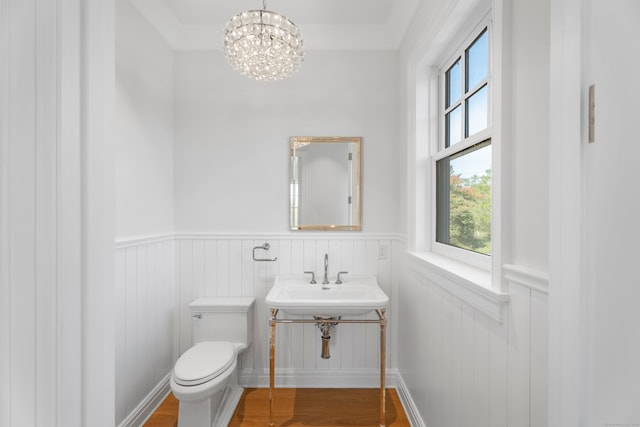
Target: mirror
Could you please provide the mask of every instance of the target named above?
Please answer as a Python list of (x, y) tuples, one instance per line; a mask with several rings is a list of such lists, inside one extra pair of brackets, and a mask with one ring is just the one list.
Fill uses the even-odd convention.
[(321, 137), (295, 136), (290, 138), (290, 230), (326, 230), (357, 231), (361, 230), (362, 216), (361, 201), (362, 197), (361, 170), (361, 137)]

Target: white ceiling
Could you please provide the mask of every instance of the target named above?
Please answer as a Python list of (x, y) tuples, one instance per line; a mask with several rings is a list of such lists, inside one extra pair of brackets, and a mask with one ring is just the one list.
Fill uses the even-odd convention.
[[(304, 37), (305, 48), (309, 50), (322, 49), (395, 49), (399, 47), (406, 30), (421, 0), (267, 0), (267, 9), (284, 15), (300, 27)], [(225, 25), (231, 17), (245, 10), (262, 9), (262, 0), (129, 0), (163, 36), (175, 50), (220, 50)]]

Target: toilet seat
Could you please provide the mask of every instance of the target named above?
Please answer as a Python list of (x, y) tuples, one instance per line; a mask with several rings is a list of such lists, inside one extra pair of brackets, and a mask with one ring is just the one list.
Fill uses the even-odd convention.
[(173, 377), (175, 382), (180, 385), (187, 386), (196, 386), (207, 382), (218, 376), (229, 368), (236, 359), (235, 349), (232, 343), (228, 342), (219, 342), (210, 341), (206, 342), (200, 342), (185, 352), (177, 361), (173, 371)]

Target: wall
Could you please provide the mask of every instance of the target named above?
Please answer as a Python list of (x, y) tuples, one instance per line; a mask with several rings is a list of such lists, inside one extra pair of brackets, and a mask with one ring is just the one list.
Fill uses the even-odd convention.
[[(389, 251), (384, 260), (377, 259), (381, 235), (388, 252), (396, 238), (398, 216), (397, 129), (397, 53), (389, 51), (355, 52), (309, 51), (300, 73), (280, 82), (256, 82), (238, 75), (230, 68), (222, 52), (176, 52), (175, 63), (175, 176), (176, 269), (180, 315), (179, 337), (181, 354), (190, 344), (190, 318), (186, 305), (200, 295), (249, 295), (257, 297), (254, 345), (243, 358), (243, 382), (263, 386), (267, 385), (267, 315), (264, 299), (276, 274), (301, 274), (306, 269), (321, 274), (323, 253), (329, 253), (331, 277), (341, 269), (353, 274), (378, 274), (385, 289), (392, 293), (395, 289), (391, 276), (392, 257)], [(363, 136), (363, 232), (344, 235), (327, 233), (288, 233), (289, 137), (296, 135), (321, 136)], [(329, 384), (336, 386), (377, 384), (377, 331), (372, 327), (340, 325), (332, 345), (333, 357), (327, 361), (320, 359), (318, 330), (312, 324), (283, 330), (278, 344), (279, 368), (287, 372), (286, 380), (298, 385)], [(273, 245), (267, 256), (279, 258), (275, 263), (257, 263), (251, 260), (252, 248), (265, 242)]]
[(168, 392), (168, 376), (177, 358), (176, 345), (176, 323), (177, 315), (174, 273), (174, 243), (172, 238), (122, 243), (117, 245), (115, 263), (116, 269), (115, 288), (116, 308), (115, 327), (117, 332), (115, 346), (115, 411), (116, 425), (139, 425), (155, 406)]
[(547, 294), (544, 283), (526, 274), (514, 274), (508, 281), (510, 296), (509, 302), (498, 319), (488, 315), (472, 301), (446, 287), (448, 279), (413, 262), (408, 262), (405, 280), (397, 293), (399, 312), (398, 369), (404, 382), (403, 388), (409, 391), (413, 406), (418, 413), (414, 418), (420, 420), (416, 425), (439, 426), (484, 426), (488, 427), (527, 426), (546, 427), (547, 399)]
[(549, 1), (537, 2), (519, 0), (511, 2), (508, 26), (511, 35), (510, 46), (511, 61), (510, 76), (511, 86), (506, 88), (510, 111), (504, 117), (512, 131), (505, 135), (504, 143), (509, 146), (510, 154), (505, 164), (511, 179), (510, 198), (510, 222), (512, 226), (507, 238), (511, 248), (505, 261), (544, 272), (548, 271), (549, 187), (549, 114), (550, 36)]
[[(640, 423), (637, 382), (640, 377), (637, 360), (640, 351), (637, 338), (639, 321), (637, 311), (638, 290), (635, 267), (638, 232), (634, 218), (638, 199), (627, 195), (637, 193), (636, 167), (637, 145), (629, 135), (634, 133), (634, 101), (640, 93), (640, 89), (632, 70), (638, 67), (638, 58), (626, 54), (638, 38), (638, 28), (630, 23), (639, 12), (637, 2), (629, 1), (604, 2), (600, 1), (561, 0), (552, 2), (551, 140), (553, 151), (550, 157), (551, 185), (550, 246), (550, 373), (549, 426), (575, 425), (594, 426), (635, 425)], [(590, 84), (595, 84), (595, 143), (588, 143), (588, 92)]]
[[(636, 403), (640, 398), (640, 368), (637, 362), (640, 358), (640, 314), (637, 309), (640, 293), (637, 276), (638, 244), (640, 231), (637, 225), (638, 199), (640, 184), (637, 179), (637, 160), (640, 153), (636, 138), (629, 136), (637, 134), (637, 101), (640, 91), (636, 70), (640, 65), (639, 57), (628, 54), (640, 38), (640, 29), (633, 23), (640, 14), (640, 3), (628, 0), (620, 0), (612, 3), (599, 0), (585, 1), (585, 24), (586, 44), (581, 92), (585, 101), (589, 84), (595, 84), (595, 143), (589, 144), (584, 131), (581, 140), (583, 158), (582, 182), (584, 193), (584, 223), (588, 231), (583, 237), (583, 297), (584, 369), (582, 373), (584, 396), (584, 427), (596, 427), (605, 425), (640, 425), (640, 409)], [(583, 124), (586, 119), (586, 102), (583, 100)]]
[(2, 0), (0, 4), (0, 214), (0, 396), (0, 425), (4, 427), (66, 426), (114, 426), (113, 293), (113, 151), (111, 126), (113, 122), (113, 2), (86, 0), (75, 2), (29, 0), (17, 2)]
[(278, 82), (255, 82), (239, 75), (232, 70), (221, 52), (177, 52), (175, 59), (175, 223), (177, 233), (206, 232), (257, 233), (286, 231), (288, 224), (289, 137), (298, 135), (309, 136), (363, 136), (363, 232), (396, 232), (398, 228), (399, 202), (397, 191), (400, 176), (398, 172), (397, 105), (397, 53), (392, 51), (348, 52), (313, 51), (308, 53), (299, 73), (286, 80)]
[[(115, 382), (115, 416), (117, 424), (138, 425), (168, 390), (166, 379), (177, 357), (174, 344), (176, 309), (176, 293), (173, 272), (173, 114), (173, 52), (151, 26), (127, 0), (117, 0), (116, 5), (116, 90), (115, 94), (116, 172), (116, 270), (115, 290), (116, 308), (115, 326), (117, 333), (115, 348), (116, 363)], [(138, 239), (149, 236), (153, 239)]]
[[(501, 251), (494, 253), (494, 274), (509, 296), (485, 290), (459, 277), (460, 268), (442, 269), (409, 254), (397, 262), (405, 265), (397, 303), (400, 308), (398, 347), (398, 369), (419, 425), (448, 426), (468, 425), (483, 426), (547, 426), (548, 294), (548, 220), (549, 44), (549, 2), (491, 1), (494, 36), (494, 101), (493, 132), (502, 160), (500, 174), (493, 175), (503, 189), (496, 204), (501, 230), (493, 236), (501, 242)], [(428, 122), (431, 106), (421, 106), (417, 91), (427, 91), (432, 88), (419, 82), (428, 79), (417, 73), (429, 73), (429, 66), (437, 66), (443, 50), (456, 36), (456, 28), (482, 16), (481, 2), (444, 1), (423, 5), (416, 15), (402, 48), (403, 80), (407, 81), (402, 97), (407, 113), (402, 119), (407, 143), (407, 207), (409, 251), (421, 250), (423, 238), (411, 234), (424, 231), (420, 221), (424, 204), (416, 180), (429, 180), (429, 175), (422, 175), (425, 161), (423, 143), (437, 131), (419, 129), (420, 124)]]
[(117, 0), (116, 58), (116, 190), (117, 194), (116, 215), (116, 239), (126, 239), (173, 232), (173, 52), (151, 26), (127, 0)]
[[(61, 356), (57, 353), (58, 339), (57, 322), (58, 316), (56, 268), (57, 266), (55, 247), (59, 242), (54, 228), (60, 220), (57, 214), (57, 139), (43, 136), (58, 127), (56, 120), (48, 114), (58, 100), (55, 96), (57, 87), (56, 75), (44, 76), (36, 66), (36, 60), (53, 67), (55, 48), (38, 34), (53, 38), (55, 31), (51, 24), (38, 31), (37, 1), (24, 2), (20, 8), (2, 2), (2, 61), (1, 76), (2, 92), (1, 177), (1, 220), (0, 355), (0, 375), (3, 379), (0, 389), (0, 426), (36, 426), (39, 418), (55, 417), (60, 409), (54, 397), (58, 383), (55, 376)], [(79, 356), (69, 348), (69, 358)], [(38, 351), (53, 357), (39, 357)], [(72, 210), (67, 210), (68, 215), (78, 215)]]
[[(264, 298), (276, 274), (297, 273), (311, 269), (320, 274), (322, 255), (329, 253), (331, 278), (340, 269), (352, 274), (377, 274), (390, 296), (396, 292), (392, 272), (398, 213), (397, 185), (397, 57), (395, 52), (310, 52), (300, 73), (285, 81), (268, 83), (251, 81), (232, 72), (221, 52), (171, 52), (127, 0), (118, 2), (117, 103), (119, 141), (117, 155), (117, 216), (116, 287), (118, 338), (116, 344), (116, 421), (121, 425), (135, 425), (141, 422), (167, 390), (167, 376), (178, 356), (191, 345), (190, 320), (187, 304), (201, 295), (252, 295), (257, 297), (254, 343), (242, 358), (242, 383), (267, 386), (267, 317)], [(294, 135), (363, 136), (364, 233), (349, 234), (288, 232), (289, 137)], [(279, 367), (284, 382), (300, 385), (376, 385), (378, 381), (378, 333), (375, 327), (347, 325), (337, 328), (329, 362), (320, 358), (320, 332), (312, 325), (280, 331), (278, 347)], [(279, 257), (276, 263), (254, 263), (251, 249), (267, 240), (273, 245), (269, 255)], [(395, 365), (395, 334), (388, 334), (388, 367)], [(382, 260), (378, 258), (380, 244), (387, 253)], [(394, 312), (390, 308), (391, 328), (395, 328)]]
[[(348, 271), (346, 278), (361, 275), (376, 275), (382, 287), (393, 302), (398, 291), (392, 259), (397, 252), (397, 242), (390, 236), (326, 235), (320, 237), (267, 235), (260, 239), (238, 236), (203, 236), (181, 237), (176, 241), (176, 274), (179, 290), (179, 353), (183, 352), (191, 346), (191, 316), (187, 304), (200, 296), (253, 296), (257, 299), (254, 308), (254, 333), (252, 346), (243, 354), (240, 370), (241, 382), (246, 385), (264, 387), (268, 386), (269, 338), (268, 322), (269, 314), (264, 300), (273, 283), (275, 276), (281, 274), (301, 274), (307, 270), (316, 272), (316, 277), (321, 277), (325, 252), (329, 255), (329, 277), (334, 281), (338, 271)], [(337, 326), (332, 334), (331, 359), (321, 359), (321, 332), (314, 324), (282, 325), (277, 326), (276, 368), (278, 372), (276, 382), (277, 386), (376, 387), (379, 383), (379, 328), (375, 325), (361, 325), (343, 324)], [(397, 356), (395, 349), (396, 310), (392, 302), (388, 310), (389, 330), (387, 341), (387, 367), (394, 367)], [(252, 260), (252, 247), (262, 245), (266, 240), (272, 245), (266, 257), (278, 257), (276, 262), (256, 262)], [(380, 247), (385, 248), (386, 256), (379, 257)], [(263, 250), (256, 254), (265, 255)]]

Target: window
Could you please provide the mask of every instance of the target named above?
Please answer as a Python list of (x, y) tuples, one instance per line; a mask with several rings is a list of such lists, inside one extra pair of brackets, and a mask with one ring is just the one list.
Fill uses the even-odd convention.
[(440, 70), (440, 105), (439, 109), (441, 128), (438, 149), (432, 158), (435, 163), (435, 248), (443, 246), (486, 256), (491, 255), (492, 163), (490, 96), (490, 71), (489, 32), (487, 26), (483, 26), (471, 36)]

